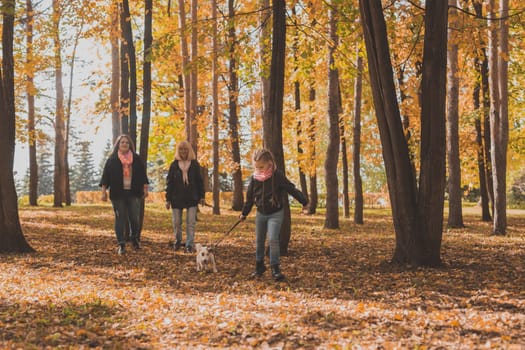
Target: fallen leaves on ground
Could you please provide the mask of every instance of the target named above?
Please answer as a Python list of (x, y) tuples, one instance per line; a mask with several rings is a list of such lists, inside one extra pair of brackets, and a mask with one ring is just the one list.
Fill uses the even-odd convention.
[(386, 210), (372, 210), (365, 213), (365, 225), (356, 225), (346, 219), (341, 219), (341, 230), (323, 230), (324, 216), (306, 216), (292, 210), (292, 235), (288, 256), (282, 257), (282, 269), (287, 278), (285, 282), (273, 282), (268, 270), (261, 279), (249, 279), (254, 267), (254, 215), (223, 237), (239, 214), (223, 210), (220, 216), (212, 215), (208, 208), (201, 208), (197, 225), (196, 241), (210, 246), (222, 239), (215, 252), (219, 273), (196, 272), (195, 256), (172, 249), (173, 238), (170, 213), (153, 205), (147, 207), (141, 249), (135, 252), (129, 244), (126, 255), (119, 257), (113, 231), (113, 217), (110, 205), (90, 206), (21, 208), (20, 213), (24, 234), (37, 253), (22, 255), (0, 255), (0, 348), (48, 348), (153, 349), (189, 348), (284, 349), (525, 349), (525, 214), (509, 216), (509, 234), (504, 237), (489, 236), (490, 224), (479, 221), (476, 215), (466, 216), (467, 228), (444, 232), (442, 249), (443, 267), (436, 269), (403, 267), (389, 264), (395, 241), (390, 215)]

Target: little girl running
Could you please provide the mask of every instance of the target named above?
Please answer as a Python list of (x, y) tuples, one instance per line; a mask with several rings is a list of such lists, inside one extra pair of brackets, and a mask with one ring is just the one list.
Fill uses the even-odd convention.
[(284, 216), (282, 201), (287, 193), (291, 195), (296, 199), (305, 207), (308, 201), (305, 195), (301, 191), (296, 188), (294, 184), (287, 179), (284, 173), (276, 168), (273, 155), (268, 149), (261, 149), (254, 152), (253, 159), (254, 173), (250, 180), (246, 195), (246, 199), (240, 219), (244, 221), (255, 203), (257, 210), (255, 222), (256, 224), (256, 265), (255, 272), (251, 275), (255, 277), (260, 277), (266, 270), (264, 263), (264, 253), (266, 236), (268, 233), (269, 245), (269, 254), (270, 264), (272, 271), (272, 277), (277, 281), (283, 280), (284, 276), (280, 270), (280, 231)]

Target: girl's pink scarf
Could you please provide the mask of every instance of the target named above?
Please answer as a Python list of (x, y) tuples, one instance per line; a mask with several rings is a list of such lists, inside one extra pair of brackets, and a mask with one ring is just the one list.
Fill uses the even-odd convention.
[(125, 177), (129, 177), (130, 175), (131, 170), (131, 166), (133, 162), (133, 153), (130, 151), (123, 153), (119, 151), (118, 153), (118, 157), (120, 160), (123, 166), (123, 174)]
[(273, 166), (264, 171), (255, 171), (253, 177), (258, 181), (263, 182), (271, 177), (272, 177), (273, 174), (275, 169), (275, 166)]

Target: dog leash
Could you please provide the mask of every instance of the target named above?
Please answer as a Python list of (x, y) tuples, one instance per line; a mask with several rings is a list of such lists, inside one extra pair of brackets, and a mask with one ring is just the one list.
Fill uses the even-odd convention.
[(223, 239), (231, 233), (239, 223), (243, 221), (242, 219), (238, 219), (238, 221), (234, 223), (226, 233), (211, 247), (214, 249), (215, 249)]

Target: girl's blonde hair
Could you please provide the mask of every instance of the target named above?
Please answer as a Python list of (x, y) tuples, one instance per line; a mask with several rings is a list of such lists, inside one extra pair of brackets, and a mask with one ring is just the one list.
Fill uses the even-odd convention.
[(254, 151), (253, 156), (253, 160), (254, 162), (261, 161), (267, 161), (272, 162), (275, 167), (275, 162), (274, 157), (271, 151), (267, 149), (263, 148)]
[(185, 148), (188, 149), (188, 156), (187, 160), (192, 160), (196, 159), (196, 156), (194, 151), (193, 148), (189, 142), (185, 140), (186, 141), (182, 141), (177, 145), (175, 155), (175, 159), (181, 161), (179, 160), (183, 160), (180, 155), (180, 150), (181, 148)]

